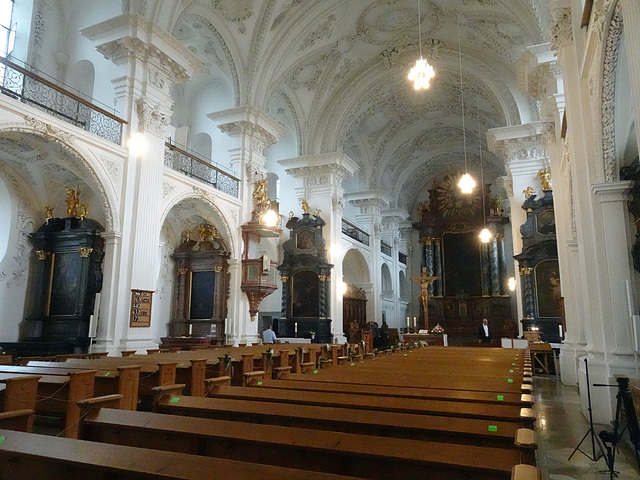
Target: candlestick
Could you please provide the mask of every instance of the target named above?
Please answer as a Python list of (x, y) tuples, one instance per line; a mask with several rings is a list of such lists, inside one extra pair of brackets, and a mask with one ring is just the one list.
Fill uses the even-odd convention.
[(406, 317), (407, 323), (407, 327), (410, 327), (410, 317), (408, 316)]
[(413, 318), (413, 327), (415, 328), (417, 325), (417, 321), (415, 315)]

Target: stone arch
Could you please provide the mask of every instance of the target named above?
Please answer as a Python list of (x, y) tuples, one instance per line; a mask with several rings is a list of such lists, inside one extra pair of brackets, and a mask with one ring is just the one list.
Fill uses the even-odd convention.
[(180, 192), (165, 199), (165, 203), (160, 220), (160, 224), (164, 225), (172, 209), (183, 202), (190, 200), (194, 200), (198, 202), (194, 204), (195, 211), (199, 213), (198, 206), (205, 206), (210, 209), (218, 221), (213, 224), (222, 234), (221, 236), (224, 238), (231, 253), (231, 258), (240, 259), (241, 255), (241, 244), (240, 239), (234, 232), (237, 230), (230, 225), (235, 225), (235, 220), (231, 218), (231, 214), (222, 209), (216, 200), (215, 196), (196, 187), (192, 190), (187, 190)]
[[(75, 166), (79, 166), (88, 177), (83, 179), (91, 189), (95, 189), (102, 203), (106, 231), (120, 231), (120, 220), (117, 205), (116, 185), (104, 166), (108, 163), (98, 160), (93, 152), (78, 145), (77, 138), (73, 134), (33, 117), (25, 116), (25, 122), (8, 122), (0, 125), (0, 136), (9, 132), (32, 135), (48, 142), (53, 142), (67, 154), (66, 158), (77, 162)], [(114, 162), (112, 165), (116, 175), (120, 167)]]

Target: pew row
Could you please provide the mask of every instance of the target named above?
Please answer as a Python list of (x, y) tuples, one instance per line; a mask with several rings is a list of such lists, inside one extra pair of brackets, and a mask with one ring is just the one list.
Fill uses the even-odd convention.
[(304, 391), (288, 390), (266, 389), (251, 387), (233, 387), (220, 386), (213, 389), (209, 395), (213, 397), (240, 400), (262, 401), (298, 405), (311, 405), (357, 409), (382, 412), (388, 411), (424, 415), (436, 415), (461, 418), (474, 418), (492, 421), (502, 421), (515, 423), (527, 428), (532, 428), (536, 418), (535, 413), (532, 409), (528, 408), (506, 405), (454, 402), (443, 400), (419, 400), (406, 398), (380, 397), (356, 394), (315, 392), (311, 395)]
[(358, 434), (463, 444), (512, 449), (520, 449), (523, 462), (534, 463), (534, 455), (536, 447), (535, 432), (530, 429), (523, 429), (511, 422), (401, 413), (395, 412), (377, 412), (373, 415), (371, 411), (345, 408), (304, 405), (297, 405), (293, 408), (287, 404), (232, 399), (181, 397), (166, 395), (158, 400), (155, 409), (158, 413), (269, 425), (275, 425)]
[(0, 479), (83, 480), (200, 480), (204, 479), (213, 480), (355, 480), (356, 478), (231, 460), (117, 445), (101, 444), (98, 449), (94, 442), (5, 430), (0, 430)]
[(520, 453), (515, 450), (382, 437), (316, 430), (312, 432), (301, 428), (252, 424), (144, 412), (118, 411), (103, 408), (89, 413), (82, 422), (82, 437), (93, 441), (134, 446), (152, 446), (157, 449), (188, 454), (198, 454), (236, 460), (240, 459), (284, 467), (305, 469), (341, 475), (351, 475), (372, 480), (395, 478), (422, 478), (427, 471), (434, 478), (445, 480), (459, 480), (471, 478), (478, 480), (510, 479), (513, 466), (520, 463)]

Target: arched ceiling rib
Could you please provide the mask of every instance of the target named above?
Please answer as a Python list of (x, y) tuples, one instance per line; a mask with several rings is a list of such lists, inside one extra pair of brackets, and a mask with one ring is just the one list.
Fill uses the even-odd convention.
[[(416, 199), (433, 180), (460, 166), (463, 134), (460, 104), (458, 38), (462, 53), (463, 82), (467, 104), (465, 129), (468, 139), (468, 163), (479, 161), (478, 140), (485, 137), (486, 129), (536, 120), (537, 112), (532, 101), (516, 88), (516, 62), (527, 47), (545, 42), (545, 0), (421, 0), (422, 55), (437, 69), (431, 90), (414, 93), (406, 78), (410, 65), (419, 57), (417, 0), (195, 0), (170, 3), (162, 8), (178, 19), (173, 34), (212, 67), (212, 75), (226, 76), (239, 102), (250, 101), (253, 106), (266, 110), (297, 134), (300, 154), (344, 151), (362, 166), (358, 176), (351, 184), (374, 189), (390, 184), (403, 195)], [(504, 167), (483, 145), (483, 158), (488, 161), (488, 177), (504, 174)], [(207, 36), (194, 31), (194, 14), (209, 20)], [(477, 99), (481, 111), (478, 127)], [(399, 192), (391, 192), (399, 203)]]

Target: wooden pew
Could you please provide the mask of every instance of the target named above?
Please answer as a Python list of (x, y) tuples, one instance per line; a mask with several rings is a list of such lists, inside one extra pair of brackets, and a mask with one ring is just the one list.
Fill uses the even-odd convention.
[(412, 440), (316, 430), (311, 435), (309, 430), (299, 428), (204, 419), (144, 412), (116, 411), (108, 409), (101, 409), (89, 414), (83, 421), (83, 438), (95, 441), (131, 445), (153, 445), (153, 448), (189, 454), (196, 453), (235, 460), (239, 459), (292, 468), (304, 468), (341, 475), (352, 475), (373, 480), (395, 478), (423, 478), (426, 471), (434, 478), (445, 480), (473, 479), (478, 480), (510, 479), (513, 466), (520, 463), (520, 454), (515, 450)]
[(30, 409), (25, 409), (23, 410), (14, 410), (0, 413), (0, 429), (8, 430), (12, 430), (24, 432), (31, 432), (33, 424), (34, 411)]
[(305, 391), (310, 393), (321, 392), (349, 393), (382, 397), (395, 397), (406, 398), (456, 401), (465, 402), (510, 405), (531, 408), (533, 404), (533, 397), (529, 394), (519, 394), (515, 393), (499, 394), (492, 392), (438, 389), (403, 387), (393, 387), (370, 385), (355, 385), (347, 383), (336, 383), (329, 381), (308, 382), (303, 380), (253, 380), (246, 386), (258, 386), (264, 388)]
[(350, 408), (330, 407), (310, 405), (297, 405), (293, 409), (290, 404), (218, 398), (179, 397), (166, 395), (158, 400), (154, 410), (160, 413), (261, 424), (276, 425), (370, 435), (473, 445), (511, 449), (517, 448), (515, 442), (519, 434), (523, 446), (521, 453), (528, 458), (528, 463), (533, 463), (533, 455), (535, 447), (535, 433), (531, 430), (520, 431), (519, 425), (511, 422), (485, 420), (392, 412), (374, 412)]
[[(140, 364), (138, 390), (138, 408), (149, 410), (152, 408), (154, 394), (152, 388), (163, 385), (172, 385), (176, 383), (176, 374), (177, 362), (159, 362), (157, 363), (146, 363)], [(103, 358), (101, 359), (70, 359), (59, 364), (64, 364), (65, 368), (74, 369), (79, 371), (92, 367), (97, 371), (112, 371), (123, 366), (132, 366), (133, 362), (118, 358), (116, 359)], [(29, 362), (28, 366), (41, 367), (56, 367), (47, 362)]]
[[(122, 395), (120, 409), (137, 410), (139, 378), (140, 366), (123, 366), (113, 370), (101, 370), (96, 372), (94, 388), (94, 395), (101, 396), (118, 393)], [(46, 366), (0, 366), (0, 373), (10, 373), (30, 375), (42, 375), (67, 376), (71, 373), (82, 371), (82, 369), (66, 366), (66, 362), (41, 362), (46, 364)]]
[(93, 442), (4, 430), (0, 430), (0, 478), (7, 479), (86, 480), (203, 480), (302, 480), (357, 480), (352, 477), (334, 475), (231, 460), (117, 445), (103, 444), (98, 446)]
[(230, 387), (220, 386), (213, 390), (208, 396), (220, 398), (260, 401), (301, 405), (311, 405), (358, 409), (381, 412), (389, 411), (425, 415), (437, 415), (461, 418), (474, 418), (492, 421), (505, 421), (515, 423), (527, 428), (532, 428), (535, 421), (535, 414), (532, 409), (506, 405), (454, 402), (443, 400), (420, 400), (407, 398), (379, 397), (368, 395), (317, 392), (311, 395), (303, 391), (272, 389), (263, 389), (251, 387)]
[[(42, 375), (38, 380), (38, 397), (35, 407), (36, 414), (60, 416), (63, 420), (64, 426), (64, 435), (69, 438), (76, 438), (78, 433), (80, 416), (80, 410), (75, 401), (94, 397), (94, 386), (96, 370), (92, 371), (82, 371), (71, 373), (67, 376)], [(0, 380), (5, 379), (20, 377), (20, 374), (0, 373)]]

